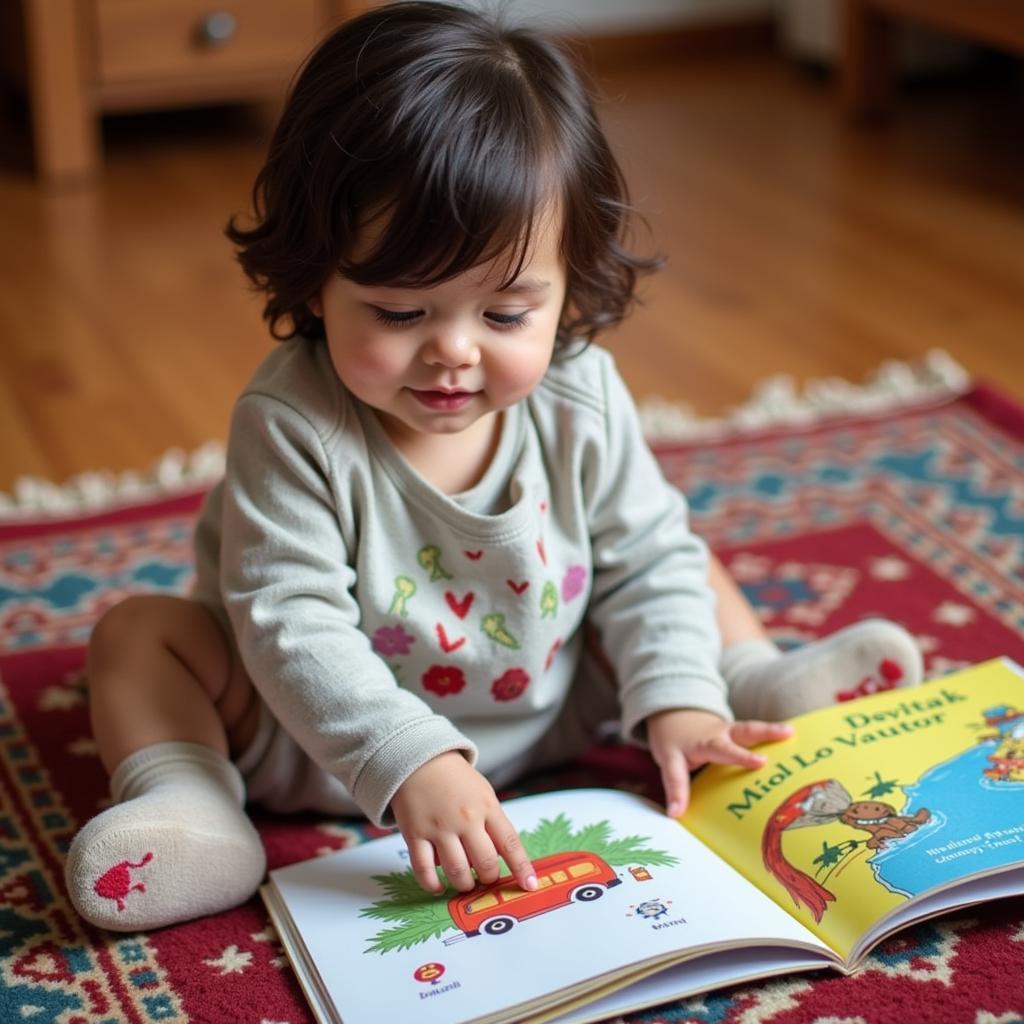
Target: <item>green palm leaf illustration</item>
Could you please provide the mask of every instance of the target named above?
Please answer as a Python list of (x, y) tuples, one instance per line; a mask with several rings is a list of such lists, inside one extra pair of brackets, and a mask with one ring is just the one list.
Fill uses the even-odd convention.
[(372, 938), (371, 943), (364, 952), (384, 954), (391, 951), (408, 949), (414, 946), (439, 937), (455, 927), (450, 918), (446, 916), (448, 921), (440, 923), (427, 921), (408, 923), (380, 931)]
[(612, 840), (611, 824), (607, 821), (602, 821), (584, 827), (574, 834), (572, 841), (573, 848), (592, 852), (600, 854), (602, 849)]
[(554, 819), (543, 819), (533, 830), (521, 833), (521, 839), (529, 857), (533, 860), (555, 853), (573, 849), (573, 835), (569, 819), (564, 814), (560, 814)]
[(415, 903), (433, 898), (423, 890), (415, 879), (411, 869), (406, 869), (405, 871), (373, 876), (373, 880), (379, 884), (385, 893), (385, 898), (390, 901)]

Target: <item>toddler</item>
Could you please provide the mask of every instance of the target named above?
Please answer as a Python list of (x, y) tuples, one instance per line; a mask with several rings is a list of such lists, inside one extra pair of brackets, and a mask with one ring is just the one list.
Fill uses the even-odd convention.
[(459, 891), (497, 878), (502, 857), (523, 888), (537, 886), (530, 863), (494, 792), (525, 773), (579, 755), (611, 716), (626, 739), (648, 746), (661, 771), (669, 814), (686, 809), (689, 770), (709, 761), (762, 765), (749, 746), (789, 734), (771, 721), (829, 701), (883, 667), (889, 683), (917, 683), (921, 660), (908, 634), (892, 624), (870, 620), (784, 656), (768, 640), (749, 606), (688, 526), (685, 500), (663, 478), (641, 435), (635, 409), (609, 355), (588, 342), (627, 313), (637, 275), (655, 265), (626, 249), (627, 193), (579, 72), (561, 48), (541, 35), (459, 7), (424, 0), (382, 6), (343, 25), (314, 51), (294, 84), (254, 189), (254, 221), (227, 228), (246, 274), (266, 296), (265, 317), (281, 344), (256, 372), (232, 413), (225, 479), (208, 497), (196, 531), (197, 581), (191, 598), (139, 597), (111, 609), (93, 632), (88, 667), (93, 728), (115, 803), (80, 829), (68, 854), (66, 878), (75, 908), (93, 924), (120, 930), (147, 929), (220, 911), (250, 898), (266, 871), (262, 842), (243, 809), (246, 798), (276, 812), (308, 810), (396, 823), (408, 844), (411, 868), (425, 890), (441, 891), (438, 867)]

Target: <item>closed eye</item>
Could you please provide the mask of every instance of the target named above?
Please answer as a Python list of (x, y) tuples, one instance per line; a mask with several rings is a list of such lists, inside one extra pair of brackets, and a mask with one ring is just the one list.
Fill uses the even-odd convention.
[(484, 314), (486, 318), (492, 322), (497, 327), (501, 329), (512, 329), (525, 326), (528, 321), (527, 313), (505, 314), (494, 312), (489, 312)]
[(376, 320), (388, 325), (397, 326), (409, 324), (416, 320), (422, 315), (422, 311), (418, 310), (404, 311), (394, 311), (375, 306), (371, 306)]

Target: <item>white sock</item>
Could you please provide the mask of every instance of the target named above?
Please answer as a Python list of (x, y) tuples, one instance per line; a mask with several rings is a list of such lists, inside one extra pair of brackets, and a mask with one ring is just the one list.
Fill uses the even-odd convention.
[(66, 859), (65, 876), (72, 903), (81, 916), (97, 926), (120, 931), (146, 930), (219, 912), (240, 904), (253, 895), (266, 870), (265, 852), (258, 834), (243, 810), (244, 785), (238, 770), (226, 757), (205, 746), (184, 742), (166, 742), (143, 748), (122, 761), (111, 776), (111, 792), (117, 804), (93, 818), (75, 836)]
[(887, 620), (868, 619), (784, 654), (769, 640), (747, 640), (724, 648), (720, 668), (729, 688), (730, 704), (738, 719), (782, 720), (832, 703), (875, 692), (919, 683), (923, 673), (922, 659), (916, 643), (905, 629)]

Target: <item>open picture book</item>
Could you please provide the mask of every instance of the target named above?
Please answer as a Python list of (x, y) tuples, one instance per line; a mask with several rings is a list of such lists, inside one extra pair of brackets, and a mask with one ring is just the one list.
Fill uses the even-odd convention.
[(1008, 660), (994, 660), (911, 689), (889, 691), (797, 717), (794, 737), (759, 748), (769, 759), (761, 770), (714, 765), (695, 776), (691, 804), (680, 823), (640, 796), (614, 790), (571, 790), (512, 799), (504, 805), (534, 863), (540, 888), (524, 892), (508, 876), (465, 893), (427, 894), (415, 883), (400, 834), (273, 871), (262, 893), (278, 934), (318, 1020), (354, 1024), (392, 1020), (447, 1024), (558, 1020), (562, 1024), (600, 1020), (736, 982), (826, 967), (849, 973), (879, 941), (912, 923), (971, 904), (1024, 893), (1024, 670)]

